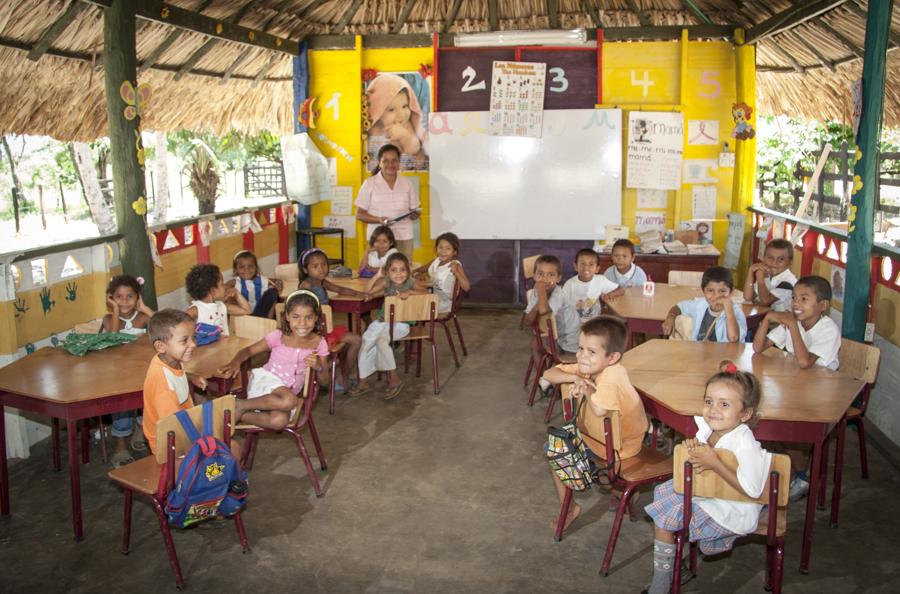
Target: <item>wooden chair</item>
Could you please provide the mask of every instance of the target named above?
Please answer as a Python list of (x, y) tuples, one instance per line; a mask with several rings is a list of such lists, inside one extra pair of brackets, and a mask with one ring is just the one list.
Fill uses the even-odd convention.
[(299, 280), (299, 270), (297, 262), (293, 263), (283, 264), (276, 265), (274, 278), (278, 280), (282, 281), (284, 289), (289, 292), (296, 290)]
[[(159, 447), (155, 455), (148, 456), (130, 464), (110, 471), (107, 475), (123, 488), (125, 497), (122, 554), (127, 555), (130, 551), (131, 518), (133, 493), (136, 492), (149, 498), (158, 520), (178, 589), (183, 589), (184, 580), (173, 542), (170, 529), (164, 508), (168, 494), (174, 487), (180, 459), (192, 446), (176, 416), (171, 415), (157, 422), (158, 446), (165, 440), (165, 447)], [(214, 435), (230, 447), (236, 458), (240, 459), (240, 444), (231, 441), (232, 429), (231, 420), (234, 416), (235, 398), (232, 394), (214, 400)], [(233, 517), (243, 552), (248, 552), (250, 548), (240, 512)], [(195, 406), (187, 411), (195, 425), (202, 430), (202, 406)]]
[[(575, 363), (575, 356), (571, 354), (560, 354), (557, 345), (558, 332), (556, 318), (552, 311), (537, 317), (533, 326), (533, 335), (537, 341), (539, 351), (541, 358), (537, 367), (529, 396), (528, 405), (533, 406), (540, 378), (544, 371), (555, 365), (563, 363)], [(545, 422), (549, 422), (553, 407), (559, 395), (559, 387), (555, 386), (552, 393), (545, 418)]]
[[(261, 340), (269, 333), (275, 330), (279, 326), (275, 320), (248, 315), (242, 316), (230, 316), (233, 326), (232, 335), (249, 339), (255, 342)], [(248, 384), (250, 367), (259, 366), (260, 362), (255, 358), (241, 366), (240, 386), (236, 387), (235, 383), (232, 379), (218, 378), (211, 378), (207, 381), (216, 385), (218, 390), (223, 393), (230, 391), (245, 397)]]
[[(761, 515), (757, 529), (753, 534), (765, 536), (767, 545), (765, 589), (781, 593), (784, 555), (784, 536), (787, 524), (787, 505), (789, 500), (790, 458), (783, 454), (773, 454), (770, 470), (769, 486), (758, 499), (748, 497), (731, 486), (715, 472), (707, 471), (693, 476), (692, 465), (687, 460), (687, 449), (682, 443), (675, 447), (673, 480), (675, 492), (684, 494), (684, 522), (682, 530), (676, 533), (676, 550), (672, 590), (672, 594), (679, 594), (681, 585), (681, 559), (690, 524), (693, 497), (711, 497), (733, 501), (756, 503), (769, 506)], [(716, 452), (727, 467), (733, 470), (737, 468), (737, 460), (732, 452), (718, 448)], [(697, 544), (692, 542), (690, 546), (690, 572), (696, 575)]]
[(701, 271), (686, 271), (670, 270), (668, 274), (668, 284), (673, 285), (701, 287), (703, 272)]
[(873, 386), (877, 379), (881, 352), (877, 347), (843, 338), (839, 355), (840, 371), (857, 379), (865, 380), (866, 384), (862, 391), (858, 406), (851, 406), (846, 412), (847, 424), (852, 423), (856, 425), (858, 430), (862, 478), (868, 478), (867, 452), (865, 439), (864, 418)]
[[(530, 296), (533, 289), (528, 288), (528, 281), (533, 278), (536, 265), (536, 260), (541, 256), (539, 255), (532, 256), (522, 259), (522, 270), (523, 286), (526, 287), (526, 304)], [(520, 330), (524, 328), (524, 320), (525, 314), (523, 313), (520, 322)]]
[(461, 327), (458, 318), (458, 313), (461, 307), (461, 302), (464, 294), (460, 288), (459, 283), (455, 283), (452, 296), (451, 311), (440, 315), (435, 321), (441, 324), (446, 333), (450, 349), (453, 354), (457, 369), (460, 365), (456, 353), (449, 326), (450, 321), (454, 323), (460, 343), (463, 356), (467, 356), (467, 351), (461, 330)]
[(316, 496), (321, 497), (323, 493), (309, 454), (301, 434), (304, 428), (308, 427), (320, 464), (321, 471), (327, 470), (327, 464), (314, 423), (312, 413), (318, 393), (318, 387), (313, 369), (308, 371), (303, 390), (298, 397), (301, 401), (293, 411), (287, 425), (282, 430), (274, 430), (260, 427), (250, 424), (239, 424), (235, 429), (242, 431), (246, 437), (241, 465), (251, 471), (259, 438), (262, 433), (288, 433), (293, 437), (300, 455), (308, 471)]
[[(346, 366), (346, 345), (344, 344), (336, 349), (338, 350), (330, 349), (330, 374), (329, 397), (329, 414), (334, 414), (335, 410), (335, 391), (337, 371), (337, 366), (340, 365), (345, 387), (349, 385), (349, 375)], [(325, 334), (333, 332), (333, 314), (331, 306), (326, 304), (321, 306), (322, 320), (322, 326), (325, 330)], [(284, 303), (278, 303), (275, 309), (276, 315), (276, 319), (280, 319), (281, 314), (284, 309)]]
[[(672, 458), (652, 448), (643, 447), (637, 455), (623, 460), (619, 458), (617, 452), (621, 451), (621, 442), (620, 417), (618, 411), (611, 411), (605, 417), (597, 417), (586, 403), (580, 409), (577, 421), (577, 425), (581, 434), (599, 442), (598, 435), (604, 435), (602, 442), (605, 447), (604, 460), (595, 457), (594, 461), (598, 468), (596, 477), (599, 481), (622, 493), (617, 505), (616, 512), (600, 571), (604, 576), (608, 575), (616, 543), (626, 508), (633, 522), (635, 510), (630, 505), (632, 496), (641, 486), (665, 481), (672, 477)], [(562, 503), (554, 537), (557, 541), (561, 540), (572, 497), (572, 491), (568, 490)], [(563, 390), (563, 398), (571, 402), (569, 394), (570, 385), (564, 385)], [(564, 406), (567, 416), (571, 416), (571, 404)], [(607, 461), (615, 461), (611, 465)]]
[[(391, 343), (395, 341), (404, 342), (404, 372), (408, 373), (410, 355), (413, 342), (416, 346), (416, 377), (421, 376), (422, 348), (422, 343), (427, 341), (431, 344), (432, 358), (434, 395), (438, 394), (440, 389), (436, 341), (434, 335), (438, 296), (434, 293), (421, 295), (412, 295), (404, 300), (397, 296), (385, 297), (384, 306), (389, 324), (389, 334)], [(410, 331), (407, 336), (394, 339), (394, 324), (402, 322), (410, 324)]]

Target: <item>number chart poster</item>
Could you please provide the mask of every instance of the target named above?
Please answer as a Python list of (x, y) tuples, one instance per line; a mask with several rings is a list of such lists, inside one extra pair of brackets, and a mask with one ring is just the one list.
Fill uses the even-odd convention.
[(542, 134), (544, 95), (546, 72), (546, 63), (539, 63), (493, 61), (489, 133), (495, 136), (512, 136), (540, 138)]
[(428, 124), (431, 101), (430, 77), (425, 78), (418, 72), (400, 73), (376, 73), (368, 79), (364, 86), (365, 109), (364, 126), (366, 130), (367, 168), (371, 172), (377, 164), (377, 152), (384, 144), (392, 144), (398, 147), (401, 153), (401, 169), (407, 171), (429, 171), (428, 142)]
[(677, 113), (645, 112), (629, 112), (626, 187), (641, 189), (678, 190), (681, 184), (681, 174), (684, 139), (684, 123), (683, 114)]

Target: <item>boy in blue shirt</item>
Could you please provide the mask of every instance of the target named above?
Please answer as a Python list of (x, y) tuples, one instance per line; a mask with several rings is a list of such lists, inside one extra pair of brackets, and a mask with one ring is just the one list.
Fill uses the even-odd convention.
[(667, 336), (672, 333), (676, 316), (683, 314), (691, 318), (693, 323), (691, 339), (697, 341), (728, 342), (743, 342), (747, 329), (746, 318), (740, 306), (730, 299), (733, 288), (733, 278), (730, 270), (723, 267), (711, 267), (704, 272), (701, 283), (704, 296), (682, 301), (671, 308), (662, 326), (663, 334)]

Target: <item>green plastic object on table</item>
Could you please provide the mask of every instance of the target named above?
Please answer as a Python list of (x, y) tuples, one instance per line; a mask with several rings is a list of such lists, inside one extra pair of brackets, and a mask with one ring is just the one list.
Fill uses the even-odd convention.
[(137, 339), (137, 335), (122, 333), (112, 333), (82, 334), (73, 332), (67, 335), (60, 346), (71, 354), (78, 356), (82, 356), (91, 351), (95, 351), (130, 343)]

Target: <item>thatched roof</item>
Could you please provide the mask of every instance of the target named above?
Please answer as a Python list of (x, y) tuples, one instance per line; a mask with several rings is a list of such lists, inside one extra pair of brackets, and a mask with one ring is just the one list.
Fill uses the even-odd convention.
[[(421, 45), (424, 34), (499, 30), (589, 27), (639, 27), (655, 35), (654, 27), (688, 25), (724, 25), (749, 29), (788, 9), (802, 5), (827, 5), (830, 9), (794, 27), (763, 38), (757, 44), (759, 113), (784, 113), (815, 119), (849, 119), (849, 83), (860, 75), (867, 3), (860, 0), (825, 2), (710, 0), (259, 0), (172, 0), (171, 5), (291, 40), (334, 40), (334, 35), (395, 34)], [(0, 132), (46, 134), (61, 139), (93, 139), (106, 133), (102, 62), (102, 2), (75, 0), (1, 0), (0, 5)], [(154, 62), (141, 76), (141, 81), (151, 83), (155, 93), (144, 114), (144, 129), (201, 128), (220, 133), (232, 127), (249, 131), (265, 128), (279, 133), (291, 130), (291, 60), (289, 54), (222, 40), (208, 46), (209, 36), (146, 20), (138, 20), (138, 63)], [(900, 127), (900, 63), (892, 51), (889, 59), (885, 122)], [(38, 61), (28, 60), (27, 54), (63, 14), (79, 1), (84, 3)], [(892, 49), (900, 42), (900, 36), (893, 34)]]

